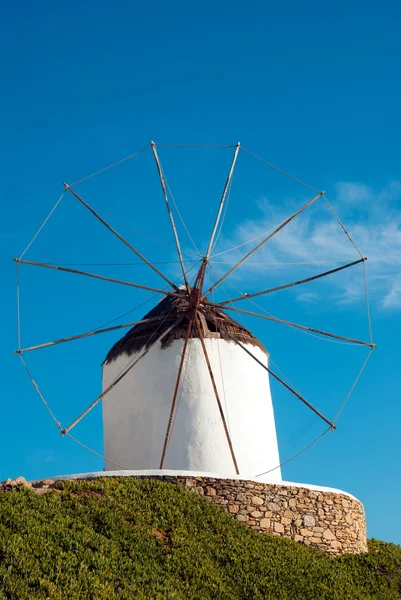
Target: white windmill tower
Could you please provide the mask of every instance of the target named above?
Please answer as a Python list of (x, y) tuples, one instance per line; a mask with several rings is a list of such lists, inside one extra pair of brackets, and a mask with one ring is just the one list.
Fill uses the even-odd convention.
[[(103, 388), (104, 392), (131, 365), (139, 361), (103, 399), (103, 416), (105, 456), (113, 462), (107, 462), (104, 468), (114, 470), (117, 463), (133, 470), (162, 468), (221, 474), (253, 475), (267, 468), (275, 468), (279, 463), (278, 448), (268, 376), (258, 363), (233, 341), (230, 335), (234, 336), (252, 356), (267, 367), (268, 355), (262, 344), (245, 328), (216, 308), (198, 300), (202, 290), (195, 285), (188, 295), (185, 289), (173, 296), (167, 296), (144, 317), (144, 323), (136, 325), (110, 349), (105, 361), (103, 371)], [(281, 480), (280, 468), (274, 471), (275, 479)]]
[[(104, 446), (105, 469), (149, 470), (164, 469), (253, 478), (262, 471), (269, 473), (269, 479), (281, 481), (280, 464), (268, 373), (324, 421), (328, 427), (324, 433), (335, 428), (334, 419), (328, 419), (270, 368), (267, 349), (250, 331), (231, 318), (226, 311), (251, 315), (298, 329), (371, 349), (368, 356), (375, 346), (372, 341), (366, 342), (331, 333), (273, 317), (237, 308), (238, 302), (312, 281), (359, 264), (364, 267), (365, 258), (359, 253), (358, 259), (325, 272), (280, 286), (216, 303), (209, 298), (215, 288), (288, 224), (325, 194), (314, 189), (314, 197), (266, 235), (261, 241), (211, 287), (205, 289), (205, 277), (240, 147), (239, 142), (236, 147), (207, 249), (193, 285), (189, 283), (156, 145), (152, 142), (149, 146), (153, 152), (174, 236), (184, 284), (176, 285), (101, 217), (73, 188), (77, 184), (65, 185), (65, 192), (69, 192), (83, 205), (114, 235), (170, 285), (168, 291), (140, 284), (124, 281), (50, 264), (24, 260), (25, 251), (17, 260), (17, 275), (20, 264), (29, 264), (156, 292), (163, 298), (141, 321), (97, 330), (26, 348), (19, 347), (17, 351), (40, 397), (44, 399), (26, 366), (22, 355), (26, 352), (126, 327), (133, 327), (108, 352), (103, 365), (103, 392), (65, 429), (51, 413), (62, 435), (71, 437), (70, 431), (101, 400), (103, 407)], [(329, 204), (334, 215), (351, 241), (350, 237)]]

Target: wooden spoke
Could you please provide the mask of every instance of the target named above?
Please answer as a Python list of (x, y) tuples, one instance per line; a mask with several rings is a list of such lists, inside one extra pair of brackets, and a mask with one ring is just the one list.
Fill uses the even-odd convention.
[(331, 429), (335, 429), (334, 423), (327, 418), (317, 409), (290, 386), (274, 373), (273, 371), (257, 358), (238, 340), (229, 332), (220, 325), (216, 319), (215, 323), (217, 328), (219, 329), (227, 335), (240, 347), (250, 356), (271, 375), (275, 379), (295, 396), (311, 410), (325, 422), (329, 425)]
[(166, 205), (166, 206), (174, 236), (178, 255), (181, 266), (182, 271), (184, 280), (188, 294), (190, 290), (189, 283), (187, 277), (181, 249), (178, 235), (175, 224), (173, 215), (170, 206), (166, 187), (164, 177), (159, 158), (157, 152), (155, 143), (151, 141), (151, 145), (155, 160), (163, 193)]
[(81, 334), (76, 335), (37, 345), (17, 350), (13, 354), (21, 354), (25, 352), (31, 351), (48, 347), (60, 344), (66, 342), (73, 341), (84, 338), (108, 332), (120, 329), (134, 326), (140, 324), (158, 320), (161, 318), (159, 317), (155, 317), (153, 318), (145, 319), (102, 329), (94, 330)]
[(236, 474), (240, 474), (239, 473), (238, 467), (234, 451), (231, 439), (222, 407), (218, 392), (217, 387), (207, 351), (202, 330), (199, 320), (198, 316), (196, 314), (195, 318), (195, 322), (199, 335), (199, 337), (205, 357), (212, 385), (217, 402), (225, 433), (234, 465)]
[(160, 464), (160, 469), (163, 469), (166, 452), (169, 441), (173, 417), (178, 393), (181, 380), (181, 377), (184, 364), (187, 347), (193, 323), (193, 317), (191, 317), (189, 321), (183, 348), (179, 367), (173, 397), (167, 428), (162, 452)]
[(81, 275), (105, 281), (107, 281), (123, 285), (136, 288), (176, 297), (182, 297), (182, 293), (176, 292), (168, 292), (161, 289), (134, 283), (124, 281), (86, 272), (50, 264), (24, 260), (16, 258), (11, 259), (17, 263), (26, 264), (74, 274)]
[(376, 344), (374, 344), (343, 336), (331, 333), (284, 320), (274, 317), (236, 308), (227, 306), (223, 306), (224, 310), (228, 310), (240, 313), (246, 314), (257, 317), (267, 320), (275, 322), (284, 324), (288, 326), (318, 334), (324, 336), (345, 341), (355, 344), (376, 348)]
[(218, 226), (221, 216), (225, 200), (229, 186), (231, 182), (237, 158), (240, 147), (239, 141), (236, 146), (233, 158), (230, 169), (223, 191), (219, 207), (214, 225), (210, 239), (206, 254), (206, 259), (208, 260), (210, 256), (212, 249), (214, 240)]
[(340, 271), (348, 268), (363, 262), (367, 260), (366, 258), (363, 258), (347, 264), (314, 276), (283, 285), (272, 288), (262, 291), (250, 294), (243, 294), (242, 296), (224, 301), (218, 304), (218, 306), (224, 307), (225, 305), (236, 302), (256, 297), (302, 284), (310, 282), (326, 276)]
[(68, 184), (64, 183), (65, 189), (67, 190), (82, 204), (110, 231), (132, 251), (144, 262), (154, 271), (166, 281), (171, 287), (177, 291), (179, 288), (168, 278), (153, 264), (149, 261), (134, 247), (99, 215), (96, 211), (77, 194)]
[(205, 292), (204, 297), (208, 295), (238, 268), (245, 262), (258, 250), (268, 241), (272, 238), (281, 230), (307, 208), (325, 193), (323, 191), (318, 193), (315, 197), (310, 200), (288, 218), (271, 233), (266, 237), (254, 248), (224, 275), (210, 288)]
[(61, 431), (61, 435), (65, 435), (87, 415), (107, 393), (111, 391), (140, 360), (168, 334), (186, 315), (183, 315), (161, 334), (150, 346), (145, 349), (143, 353), (123, 370), (118, 377), (116, 377), (113, 381), (74, 421), (67, 427)]

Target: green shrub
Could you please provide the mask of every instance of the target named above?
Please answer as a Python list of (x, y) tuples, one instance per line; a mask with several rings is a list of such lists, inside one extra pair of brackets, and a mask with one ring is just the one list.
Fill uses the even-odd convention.
[(22, 486), (0, 495), (0, 599), (30, 600), (39, 598), (55, 600), (170, 599), (174, 600), (239, 599), (281, 600), (334, 599), (343, 600), (392, 599), (401, 597), (401, 547), (372, 540), (367, 554), (333, 558), (315, 549), (281, 538), (257, 534), (238, 522), (213, 503), (181, 487), (156, 481), (125, 478), (104, 478), (91, 481), (59, 483), (54, 491), (39, 496)]

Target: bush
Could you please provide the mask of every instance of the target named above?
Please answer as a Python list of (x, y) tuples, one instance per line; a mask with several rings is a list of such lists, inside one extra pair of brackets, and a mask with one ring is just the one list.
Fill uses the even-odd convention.
[(281, 600), (334, 599), (345, 600), (386, 599), (401, 598), (401, 547), (372, 540), (369, 544), (369, 553), (333, 558), (318, 550), (281, 538), (258, 534), (238, 522), (213, 503), (182, 487), (156, 481), (131, 478), (104, 478), (88, 481), (59, 483), (56, 490), (39, 496), (22, 486), (0, 494), (0, 599), (30, 600), (35, 599), (67, 600), (84, 599), (170, 599), (174, 600), (239, 599)]

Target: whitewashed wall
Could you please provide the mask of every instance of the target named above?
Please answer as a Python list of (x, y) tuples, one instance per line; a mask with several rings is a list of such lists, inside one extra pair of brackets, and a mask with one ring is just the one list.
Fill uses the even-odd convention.
[[(162, 451), (183, 344), (183, 340), (176, 340), (166, 350), (156, 346), (103, 398), (104, 450), (106, 458), (128, 469), (158, 469)], [(224, 340), (210, 338), (205, 340), (241, 475), (251, 477), (280, 464), (269, 382), (267, 372), (239, 347)], [(189, 341), (185, 366), (164, 468), (169, 469), (231, 474), (235, 471), (200, 342), (195, 339)], [(103, 367), (103, 389), (107, 387), (133, 357), (123, 356)], [(258, 347), (247, 345), (248, 349), (260, 360), (267, 364), (267, 355)], [(268, 475), (272, 481), (281, 481), (281, 471), (277, 469)], [(115, 465), (106, 462), (105, 470), (115, 470)]]

